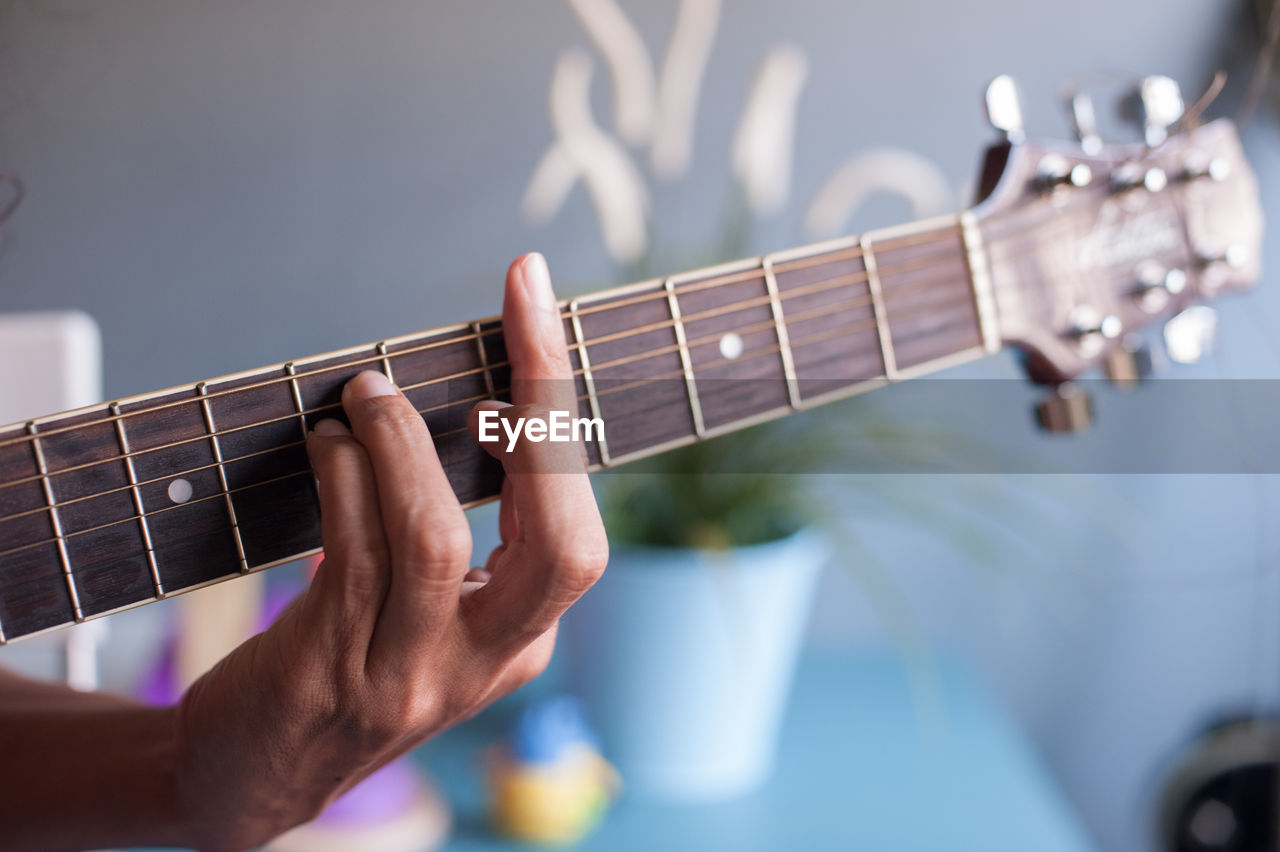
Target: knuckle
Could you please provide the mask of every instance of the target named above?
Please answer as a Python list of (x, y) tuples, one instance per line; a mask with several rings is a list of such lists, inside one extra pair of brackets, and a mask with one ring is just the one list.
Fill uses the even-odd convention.
[(367, 401), (369, 412), (368, 422), (371, 427), (379, 433), (399, 441), (417, 440), (425, 433), (425, 424), (420, 414), (402, 397), (383, 397)]
[(407, 541), (410, 558), (430, 569), (450, 570), (469, 563), (472, 549), (470, 530), (464, 519), (453, 521), (443, 521), (438, 517), (429, 517), (423, 512), (410, 512), (404, 522), (407, 528), (402, 531), (402, 539)]
[(567, 371), (568, 361), (567, 354), (568, 350), (565, 342), (549, 336), (541, 336), (536, 339), (534, 354), (541, 372), (557, 375)]
[(552, 560), (553, 574), (559, 578), (559, 585), (565, 595), (575, 600), (588, 590), (604, 573), (608, 560), (608, 549), (607, 542), (602, 536), (598, 537), (593, 536), (591, 540), (557, 555)]

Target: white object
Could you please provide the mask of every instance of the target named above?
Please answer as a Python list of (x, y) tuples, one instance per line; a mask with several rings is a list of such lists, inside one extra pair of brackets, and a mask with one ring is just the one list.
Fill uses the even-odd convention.
[(654, 133), (650, 154), (650, 165), (655, 175), (667, 181), (685, 176), (691, 160), (693, 129), (703, 77), (719, 20), (720, 0), (681, 0), (671, 40), (660, 72)]
[(187, 480), (183, 478), (179, 478), (172, 481), (167, 490), (168, 496), (173, 503), (180, 504), (187, 502), (192, 497), (194, 489), (191, 483)]
[(854, 156), (837, 169), (821, 186), (805, 216), (805, 233), (811, 239), (824, 239), (843, 233), (849, 220), (861, 204), (876, 191), (887, 191), (908, 200), (915, 218), (926, 218), (955, 210), (955, 197), (942, 170), (930, 160), (916, 153), (901, 149), (874, 149)]
[(754, 82), (736, 131), (732, 153), (733, 172), (743, 189), (748, 207), (754, 214), (763, 216), (779, 212), (786, 203), (790, 190), (797, 102), (807, 74), (807, 59), (800, 49), (792, 45), (782, 45), (771, 50), (762, 63)]
[[(640, 258), (647, 246), (646, 216), (649, 206), (648, 193), (642, 176), (631, 158), (618, 142), (599, 128), (591, 115), (590, 102), (591, 59), (580, 51), (572, 50), (562, 55), (556, 66), (551, 87), (550, 110), (559, 145), (578, 170), (594, 203), (607, 250), (612, 258), (619, 263), (628, 263)], [(531, 206), (526, 198), (526, 210)]]
[[(82, 311), (0, 314), (0, 425), (102, 402), (102, 373), (101, 336), (96, 322)], [(62, 679), (77, 690), (93, 690), (99, 686), (97, 648), (109, 632), (106, 620), (95, 620), (45, 636), (32, 638), (0, 651), (0, 664), (40, 679)]]
[(734, 332), (728, 332), (719, 340), (719, 350), (722, 357), (728, 360), (734, 360), (741, 356), (744, 348), (744, 344), (741, 336)]
[(655, 83), (653, 65), (646, 46), (634, 26), (614, 0), (569, 0), (569, 4), (609, 65), (613, 83), (615, 129), (621, 138), (632, 145), (642, 144), (648, 140), (652, 131), (655, 103)]

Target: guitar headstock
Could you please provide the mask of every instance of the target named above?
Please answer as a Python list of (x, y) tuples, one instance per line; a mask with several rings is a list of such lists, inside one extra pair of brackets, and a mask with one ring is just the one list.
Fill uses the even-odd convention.
[[(1031, 378), (1050, 385), (1067, 381), (1102, 363), (1142, 329), (1227, 292), (1249, 287), (1258, 280), (1263, 218), (1256, 184), (1233, 124), (1225, 119), (1180, 129), (1181, 99), (1168, 78), (1147, 78), (1142, 89), (1145, 103), (1152, 83), (1144, 142), (1103, 146), (1090, 124), (1092, 109), (1075, 112), (1079, 143), (1045, 144), (1024, 140), (1011, 81), (999, 77), (987, 94), (992, 122), (1006, 134), (1006, 140), (989, 151), (982, 184), (986, 195), (973, 212), (982, 232), (1003, 342), (1025, 351)], [(1171, 106), (1167, 85), (1172, 86), (1177, 108)]]

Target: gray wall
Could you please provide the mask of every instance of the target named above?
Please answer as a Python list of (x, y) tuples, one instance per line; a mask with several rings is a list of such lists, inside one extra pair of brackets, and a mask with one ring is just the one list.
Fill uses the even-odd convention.
[[(569, 45), (588, 45), (565, 6), (557, 2), (406, 2), (113, 0), (105, 3), (5, 2), (0, 23), (0, 166), (22, 175), (30, 197), (0, 238), (0, 311), (77, 307), (97, 317), (104, 333), (107, 394), (119, 396), (495, 312), (506, 261), (532, 247), (545, 251), (565, 293), (615, 282), (585, 195), (579, 188), (551, 227), (533, 228), (516, 211), (525, 181), (550, 139), (545, 93), (555, 56)], [(1145, 849), (1150, 798), (1162, 759), (1211, 712), (1268, 703), (1277, 670), (1274, 513), (1280, 488), (1274, 477), (1129, 477), (920, 478), (907, 484), (925, 506), (949, 507), (985, 493), (967, 522), (987, 544), (979, 554), (874, 509), (876, 484), (856, 483), (849, 520), (912, 605), (919, 632), (969, 660), (1026, 724), (1102, 845), (1113, 850)], [(1034, 132), (1065, 133), (1055, 94), (1064, 78), (1093, 69), (1171, 73), (1193, 87), (1222, 56), (1235, 5), (1212, 0), (1086, 0), (1066, 5), (1003, 0), (872, 3), (738, 1), (728, 6), (703, 93), (693, 178), (658, 193), (655, 214), (665, 244), (693, 254), (716, 235), (726, 191), (726, 151), (751, 72), (768, 46), (787, 38), (809, 51), (812, 71), (801, 109), (795, 196), (803, 203), (843, 157), (863, 147), (897, 145), (933, 158), (957, 185), (970, 180), (978, 149), (988, 139), (976, 98), (987, 78), (1006, 70), (1020, 76)], [(1270, 281), (1256, 293), (1224, 305), (1222, 352), (1186, 376), (1275, 376), (1280, 364), (1268, 337), (1280, 320), (1280, 297)], [(855, 569), (833, 572), (815, 619), (814, 641), (845, 644), (880, 640), (884, 608), (870, 604)], [(1280, 185), (1280, 146), (1274, 121), (1266, 117), (1248, 133), (1251, 153), (1269, 195)], [(674, 1), (625, 3), (655, 50), (664, 46)], [(799, 201), (784, 216), (758, 227), (753, 251), (798, 243)], [(855, 226), (886, 224), (904, 211), (889, 202), (860, 212)], [(1007, 374), (1007, 358), (972, 368), (975, 375)]]

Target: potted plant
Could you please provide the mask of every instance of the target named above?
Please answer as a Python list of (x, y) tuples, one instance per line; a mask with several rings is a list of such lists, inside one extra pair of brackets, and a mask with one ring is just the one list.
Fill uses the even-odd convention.
[(816, 525), (796, 459), (778, 458), (777, 426), (766, 425), (678, 450), (597, 478), (613, 552), (607, 574), (565, 619), (571, 682), (588, 704), (606, 750), (632, 792), (667, 799), (703, 801), (734, 797), (756, 788), (767, 778), (774, 759), (778, 731), (816, 582), (828, 554), (826, 539)]

